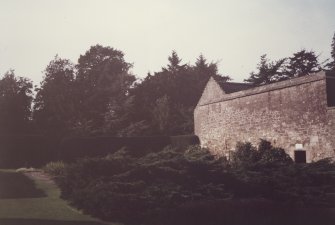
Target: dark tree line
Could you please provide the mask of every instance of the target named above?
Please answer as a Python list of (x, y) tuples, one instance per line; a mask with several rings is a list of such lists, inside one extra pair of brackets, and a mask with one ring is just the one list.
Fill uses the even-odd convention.
[[(16, 76), (12, 70), (6, 73), (0, 80), (0, 133), (5, 134), (30, 133), (39, 133), (53, 135), (59, 137), (71, 135), (102, 135), (125, 136), (188, 134), (193, 132), (193, 111), (210, 76), (219, 76), (225, 80), (230, 80), (229, 76), (223, 76), (218, 73), (217, 63), (208, 62), (203, 55), (199, 56), (194, 65), (185, 64), (174, 50), (168, 58), (168, 63), (159, 71), (148, 75), (142, 80), (138, 80), (131, 72), (132, 64), (125, 61), (123, 52), (114, 48), (95, 45), (79, 57), (77, 64), (56, 56), (46, 67), (43, 80), (34, 95), (32, 82), (28, 79)], [(323, 63), (319, 63), (317, 54), (312, 51), (302, 50), (296, 53), (291, 57), (274, 61), (269, 60), (266, 55), (262, 55), (256, 72), (252, 72), (246, 81), (258, 85), (266, 84), (301, 76), (308, 75), (321, 70), (335, 71), (335, 34), (331, 46), (331, 59)]]
[(331, 58), (323, 62), (319, 62), (319, 56), (314, 51), (310, 51), (303, 49), (295, 53), (291, 57), (280, 59), (276, 61), (272, 61), (268, 59), (266, 53), (260, 57), (260, 61), (257, 67), (257, 72), (251, 72), (249, 78), (245, 79), (246, 82), (252, 83), (256, 85), (260, 85), (272, 83), (297, 77), (313, 74), (322, 70), (329, 71), (335, 71), (335, 33), (332, 40), (331, 49)]
[(209, 63), (201, 54), (194, 65), (184, 64), (174, 50), (168, 60), (168, 64), (158, 72), (149, 75), (141, 81), (136, 79), (130, 71), (133, 65), (125, 61), (123, 52), (110, 47), (96, 45), (80, 56), (76, 64), (56, 56), (49, 64), (44, 71), (44, 77), (39, 88), (35, 88), (36, 94), (33, 99), (33, 87), (31, 81), (14, 75), (13, 71), (8, 72), (0, 81), (1, 97), (0, 101), (1, 111), (0, 119), (1, 127), (1, 133), (36, 132), (61, 137), (71, 135), (112, 135), (116, 136), (184, 134), (193, 132), (193, 111), (196, 104), (206, 83), (210, 76), (219, 76), (216, 63)]

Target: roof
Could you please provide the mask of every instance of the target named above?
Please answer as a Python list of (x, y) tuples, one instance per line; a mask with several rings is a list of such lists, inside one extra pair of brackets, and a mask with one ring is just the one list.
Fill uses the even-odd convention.
[(242, 83), (230, 82), (226, 82), (226, 80), (216, 76), (217, 77), (213, 77), (214, 79), (219, 85), (223, 91), (227, 94), (228, 94), (244, 90), (249, 89), (255, 87), (253, 84), (247, 83)]

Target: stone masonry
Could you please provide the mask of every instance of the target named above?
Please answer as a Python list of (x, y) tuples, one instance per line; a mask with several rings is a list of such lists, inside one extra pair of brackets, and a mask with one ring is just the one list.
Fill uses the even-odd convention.
[[(287, 153), (294, 159), (296, 150), (301, 150), (305, 152), (307, 162), (315, 161), (323, 158), (335, 156), (335, 108), (333, 104), (335, 96), (334, 91), (335, 77), (326, 76), (325, 72), (319, 72), (319, 73), (276, 83), (255, 87), (246, 87), (231, 93), (225, 91), (225, 86), (222, 86), (218, 80), (210, 78), (196, 107), (194, 113), (195, 133), (199, 138), (202, 146), (209, 148), (215, 155), (224, 155), (229, 158), (231, 153), (238, 142), (250, 142), (254, 145), (258, 144), (261, 138), (270, 141), (274, 146), (284, 148)], [(329, 81), (333, 85), (327, 85)]]

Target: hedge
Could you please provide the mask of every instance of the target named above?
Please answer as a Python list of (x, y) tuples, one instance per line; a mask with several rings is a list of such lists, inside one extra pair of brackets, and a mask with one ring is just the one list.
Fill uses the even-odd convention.
[(106, 136), (94, 137), (82, 137), (66, 138), (60, 141), (52, 137), (47, 137), (40, 135), (2, 135), (0, 138), (0, 168), (36, 167), (44, 166), (47, 162), (60, 160), (67, 161), (74, 161), (79, 158), (104, 156), (125, 147), (135, 156), (145, 155), (147, 153), (160, 150), (166, 146), (171, 145), (179, 147), (184, 147), (188, 145), (193, 145), (199, 143), (198, 139), (195, 135), (169, 136), (130, 137), (110, 137)]
[(68, 138), (63, 140), (60, 145), (59, 160), (72, 161), (79, 158), (87, 157), (91, 157), (104, 156), (110, 153), (112, 153), (124, 147), (126, 148), (135, 156), (145, 155), (147, 153), (160, 150), (166, 146), (170, 145), (180, 147), (184, 147), (188, 145), (194, 145), (199, 143), (198, 137), (194, 135), (184, 135), (180, 136), (159, 136), (137, 137), (110, 137), (106, 136), (94, 137), (84, 137)]
[(56, 159), (56, 152), (57, 140), (39, 135), (2, 135), (0, 138), (0, 168), (7, 168), (30, 167), (39, 167), (43, 165), (48, 162)]
[(200, 140), (199, 140), (198, 136), (194, 135), (181, 135), (177, 136), (172, 136), (170, 137), (171, 145), (175, 147), (185, 148), (186, 147), (190, 145), (196, 145), (200, 144)]

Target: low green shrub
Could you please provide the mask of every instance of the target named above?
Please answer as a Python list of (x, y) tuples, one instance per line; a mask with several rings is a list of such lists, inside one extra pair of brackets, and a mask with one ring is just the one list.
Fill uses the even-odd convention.
[(229, 165), (224, 161), (216, 160), (211, 154), (204, 149), (195, 146), (190, 148), (185, 152), (172, 147), (166, 147), (161, 151), (148, 154), (145, 156), (135, 158), (124, 149), (103, 158), (90, 158), (82, 159), (66, 167), (65, 177), (59, 180), (59, 184), (62, 190), (62, 196), (71, 201), (74, 205), (95, 216), (106, 219), (130, 223), (147, 222), (152, 220), (160, 215), (164, 212), (169, 209), (175, 208), (186, 201), (191, 201), (205, 199), (223, 199), (230, 198), (231, 195), (224, 186), (219, 184), (225, 177), (225, 173), (222, 173), (221, 169)]
[(68, 162), (74, 162), (77, 158), (92, 157), (102, 157), (114, 152), (123, 147), (127, 148), (135, 155), (144, 155), (150, 152), (159, 150), (170, 144), (170, 136), (158, 136), (136, 137), (120, 137), (100, 136), (95, 137), (81, 137), (67, 138), (63, 140), (60, 145), (59, 154), (59, 158)]
[(51, 175), (52, 176), (57, 177), (64, 176), (66, 167), (66, 164), (62, 161), (53, 161), (55, 162), (50, 162), (46, 164), (43, 168), (43, 171)]
[(198, 136), (194, 135), (181, 135), (177, 136), (172, 136), (170, 137), (171, 145), (177, 147), (182, 148), (186, 148), (191, 145), (198, 145), (200, 144), (200, 140), (199, 140)]
[(94, 157), (102, 157), (115, 152), (122, 148), (126, 148), (132, 155), (138, 157), (143, 156), (151, 152), (155, 152), (159, 151), (165, 147), (170, 145), (179, 148), (185, 148), (190, 145), (194, 145), (199, 144), (199, 140), (197, 136), (193, 135), (182, 135), (178, 136), (150, 136), (128, 137), (114, 137), (108, 136), (86, 137), (79, 137), (67, 138), (63, 139), (60, 145), (59, 152), (59, 159), (69, 162), (74, 162), (77, 158)]
[(231, 164), (237, 168), (248, 168), (250, 169), (254, 167), (263, 167), (267, 165), (270, 166), (274, 166), (280, 164), (291, 164), (294, 162), (287, 153), (281, 148), (273, 147), (271, 143), (268, 141), (261, 139), (259, 144), (257, 148), (251, 145), (251, 143), (238, 143), (235, 150), (232, 154)]
[[(134, 156), (131, 149), (122, 148), (112, 154), (98, 158), (85, 158), (65, 166), (64, 176), (60, 177), (57, 181), (62, 191), (62, 197), (68, 200), (75, 206), (90, 214), (103, 219), (130, 224), (158, 224), (162, 225), (175, 224), (200, 224), (209, 219), (215, 224), (223, 224), (227, 216), (236, 213), (233, 217), (238, 221), (243, 220), (238, 213), (256, 212), (243, 209), (266, 209), (271, 206), (272, 208), (307, 207), (335, 207), (335, 203), (326, 198), (335, 190), (335, 166), (333, 162), (325, 160), (309, 164), (294, 165), (280, 149), (274, 148), (266, 142), (262, 142), (257, 149), (249, 144), (239, 145), (232, 162), (228, 162), (225, 158), (216, 158), (206, 149), (196, 146), (190, 146), (185, 150), (169, 146), (160, 151), (140, 156)], [(194, 221), (189, 218), (199, 218)]]

